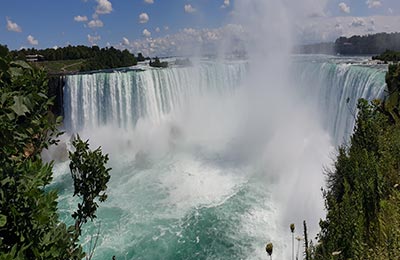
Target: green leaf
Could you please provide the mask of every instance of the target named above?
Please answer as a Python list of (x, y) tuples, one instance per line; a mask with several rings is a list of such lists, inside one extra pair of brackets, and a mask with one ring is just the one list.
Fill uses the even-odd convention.
[(3, 105), (8, 98), (9, 98), (10, 94), (9, 92), (5, 92), (7, 93), (3, 93), (1, 97), (0, 102), (1, 106), (3, 106)]
[(58, 116), (56, 119), (56, 123), (59, 124), (61, 124), (63, 120), (63, 117), (62, 116)]
[(7, 221), (7, 217), (5, 215), (1, 215), (0, 213), (0, 227), (2, 227), (6, 225)]
[(14, 103), (12, 107), (11, 105), (11, 109), (19, 116), (25, 115), (25, 113), (29, 112), (28, 108), (24, 105), (23, 101), (23, 97), (19, 96), (15, 96), (14, 99)]
[(8, 65), (6, 61), (4, 59), (0, 58), (0, 70), (3, 71), (7, 71), (8, 67)]
[(16, 61), (11, 62), (11, 65), (17, 65), (19, 67), (26, 69), (32, 69), (32, 68), (27, 62), (20, 60)]
[(18, 67), (11, 67), (9, 70), (11, 75), (13, 76), (11, 77), (16, 77), (24, 75), (23, 74), (23, 69), (22, 69)]

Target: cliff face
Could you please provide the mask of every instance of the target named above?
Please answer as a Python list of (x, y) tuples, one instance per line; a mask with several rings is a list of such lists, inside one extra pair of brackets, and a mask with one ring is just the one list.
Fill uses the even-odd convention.
[(51, 109), (52, 112), (57, 116), (63, 116), (63, 89), (65, 82), (65, 76), (57, 75), (49, 75), (48, 84), (48, 96), (50, 97), (54, 97), (54, 105)]

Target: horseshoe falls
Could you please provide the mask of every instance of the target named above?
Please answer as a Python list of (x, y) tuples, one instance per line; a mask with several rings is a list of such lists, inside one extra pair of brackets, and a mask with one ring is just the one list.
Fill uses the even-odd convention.
[[(323, 168), (329, 167), (335, 147), (348, 139), (354, 125), (357, 100), (362, 97), (370, 100), (384, 96), (386, 67), (364, 65), (361, 58), (339, 58), (326, 56), (301, 56), (293, 58), (288, 73), (292, 79), (284, 91), (274, 92), (274, 81), (253, 83), (252, 65), (247, 61), (230, 61), (200, 60), (194, 66), (92, 73), (66, 76), (64, 91), (64, 126), (68, 135), (76, 133), (89, 140), (92, 148), (100, 146), (110, 156), (111, 177), (108, 187), (108, 200), (100, 205), (96, 221), (85, 225), (82, 243), (85, 250), (89, 250), (99, 230), (94, 259), (158, 259), (266, 259), (265, 243), (274, 242), (274, 259), (288, 259), (291, 252), (289, 224), (294, 222), (298, 228), (305, 219), (314, 235), (318, 230), (318, 220), (324, 216), (322, 195), (320, 189), (324, 184)], [(55, 164), (56, 175), (53, 185), (60, 191), (59, 210), (61, 216), (67, 223), (78, 202), (72, 196), (72, 182), (68, 170), (68, 161)]]

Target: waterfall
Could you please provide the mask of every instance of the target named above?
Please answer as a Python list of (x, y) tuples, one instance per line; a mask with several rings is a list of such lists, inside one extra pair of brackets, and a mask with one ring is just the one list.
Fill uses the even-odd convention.
[(191, 99), (210, 92), (223, 95), (239, 85), (246, 72), (246, 62), (227, 63), (203, 62), (198, 66), (194, 67), (159, 69), (150, 69), (143, 71), (134, 71), (72, 75), (67, 77), (64, 92), (64, 101), (65, 127), (71, 131), (77, 131), (89, 127), (96, 127), (104, 125), (111, 125), (123, 128), (133, 128), (139, 118), (146, 118), (154, 122), (160, 122), (164, 116), (178, 108)]
[(330, 132), (332, 139), (336, 145), (340, 144), (347, 140), (353, 131), (357, 110), (358, 99), (363, 98), (371, 101), (375, 99), (379, 99), (383, 98), (386, 85), (385, 80), (386, 66), (374, 66), (354, 64), (346, 60), (327, 60), (324, 58), (318, 57), (311, 60), (302, 58), (296, 61), (294, 67), (295, 74), (301, 87), (305, 89), (305, 93), (304, 100), (314, 102), (316, 108), (321, 111), (321, 120), (326, 130)]
[[(210, 92), (219, 95), (225, 95), (235, 88), (239, 87), (246, 74), (247, 68), (247, 61), (229, 62), (216, 62), (204, 61), (195, 67), (159, 69), (150, 69), (143, 71), (126, 71), (122, 72), (83, 74), (67, 76), (64, 91), (64, 103), (65, 125), (66, 129), (72, 132), (84, 129), (106, 125), (111, 125), (123, 128), (133, 128), (140, 118), (146, 118), (154, 122), (159, 122), (167, 115), (192, 99)], [(339, 63), (324, 59), (311, 60), (307, 59), (298, 59), (294, 64), (293, 69), (297, 85), (305, 92), (304, 100), (315, 104), (317, 109), (321, 110), (321, 120), (337, 145), (346, 140), (350, 135), (354, 126), (358, 98), (365, 98), (369, 100), (382, 97), (385, 89), (385, 68)]]
[[(108, 187), (108, 200), (100, 206), (97, 216), (102, 228), (94, 258), (110, 260), (114, 254), (117, 259), (265, 259), (265, 242), (274, 242), (274, 254), (277, 259), (289, 259), (289, 222), (298, 225), (304, 218), (308, 222), (310, 235), (318, 231), (318, 222), (323, 215), (323, 203), (320, 189), (324, 184), (323, 167), (332, 164), (330, 155), (333, 147), (348, 139), (354, 126), (357, 100), (362, 97), (370, 100), (384, 96), (386, 67), (356, 65), (349, 59), (338, 60), (332, 57), (307, 56), (294, 59), (287, 76), (289, 86), (279, 83), (285, 75), (268, 75), (271, 81), (251, 80), (253, 65), (245, 61), (218, 61), (202, 60), (195, 66), (93, 73), (66, 76), (64, 91), (64, 124), (67, 132), (73, 133), (79, 131), (84, 138), (89, 138), (93, 147), (101, 146), (110, 156), (111, 177)], [(76, 203), (72, 198), (73, 191), (68, 182), (68, 162), (56, 165), (55, 185), (61, 190), (59, 204), (61, 218), (69, 220)], [(83, 234), (82, 244), (87, 250), (91, 237), (98, 229), (89, 223)], [(278, 85), (283, 88), (275, 94)]]

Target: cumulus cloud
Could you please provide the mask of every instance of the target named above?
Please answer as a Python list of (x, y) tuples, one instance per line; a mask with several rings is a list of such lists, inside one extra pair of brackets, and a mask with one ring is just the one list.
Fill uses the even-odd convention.
[(345, 13), (349, 14), (350, 12), (350, 8), (346, 3), (342, 2), (340, 3), (338, 4), (340, 5), (338, 5), (340, 9), (343, 13)]
[(89, 34), (88, 33), (87, 38), (89, 43), (93, 45), (96, 45), (97, 41), (98, 41), (102, 38), (98, 35), (95, 35), (93, 36)]
[(223, 4), (222, 4), (221, 8), (227, 8), (230, 4), (230, 0), (224, 0)]
[(153, 4), (154, 2), (154, 0), (144, 0), (145, 3), (149, 4)]
[(184, 6), (184, 9), (186, 13), (192, 13), (196, 11), (195, 7), (194, 9), (190, 4), (188, 4)]
[(309, 17), (313, 18), (320, 17), (325, 17), (327, 16), (326, 11), (325, 9), (329, 0), (303, 0), (299, 1), (287, 1), (285, 2), (290, 2), (291, 7), (290, 9), (294, 11), (290, 14), (297, 16), (297, 19), (302, 19), (305, 17)]
[(120, 45), (120, 48), (123, 49), (128, 47), (130, 51), (134, 53), (141, 52), (146, 56), (159, 56), (182, 55), (193, 55), (194, 49), (202, 50), (203, 53), (216, 53), (216, 50), (220, 47), (222, 42), (226, 42), (227, 39), (235, 39), (234, 44), (236, 46), (240, 46), (239, 39), (245, 39), (244, 30), (240, 25), (229, 24), (223, 27), (214, 29), (204, 29), (184, 28), (177, 33), (171, 35), (169, 34), (163, 37), (151, 38), (147, 37), (141, 40), (131, 41), (129, 46)]
[(366, 25), (366, 23), (364, 19), (359, 17), (355, 17), (355, 19), (354, 17), (350, 25), (353, 27), (362, 27)]
[(97, 0), (98, 6), (97, 4), (96, 10), (96, 14), (108, 14), (112, 12), (113, 11), (112, 4), (110, 1), (106, 0)]
[(79, 15), (74, 17), (74, 21), (79, 22), (84, 22), (88, 21), (88, 20), (87, 16), (81, 16)]
[(93, 20), (92, 20), (88, 23), (88, 27), (90, 28), (94, 28), (103, 27), (103, 22), (101, 20), (97, 19)]
[(151, 36), (151, 32), (146, 29), (144, 29), (142, 33), (144, 37), (150, 37)]
[(158, 27), (156, 27), (155, 31), (158, 33), (162, 30)]
[(22, 29), (17, 23), (13, 22), (7, 17), (6, 19), (7, 21), (7, 30), (9, 31), (18, 32), (22, 32)]
[(39, 41), (38, 43), (38, 39), (37, 41), (32, 35), (30, 35), (27, 37), (27, 41), (28, 39), (29, 44), (34, 45), (38, 45)]
[(123, 39), (122, 44), (126, 46), (129, 46), (130, 42), (126, 37), (123, 37)]
[(143, 24), (148, 22), (149, 21), (149, 17), (147, 13), (141, 13), (139, 16), (139, 22)]
[(376, 8), (382, 6), (382, 4), (381, 0), (367, 0), (366, 3), (368, 6), (368, 8)]
[(384, 16), (358, 17), (345, 16), (343, 17), (325, 17), (307, 21), (300, 25), (297, 31), (297, 35), (299, 42), (306, 43), (311, 43), (327, 41), (335, 41), (338, 37), (343, 36), (350, 37), (354, 35), (367, 35), (365, 34), (384, 32), (396, 32), (400, 31), (400, 24), (399, 22), (400, 16)]

